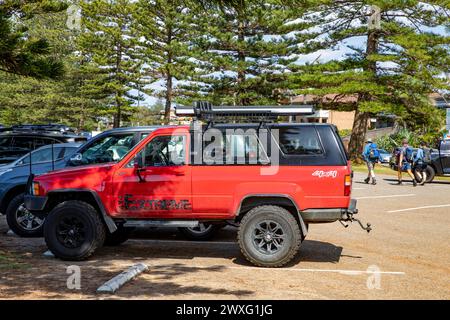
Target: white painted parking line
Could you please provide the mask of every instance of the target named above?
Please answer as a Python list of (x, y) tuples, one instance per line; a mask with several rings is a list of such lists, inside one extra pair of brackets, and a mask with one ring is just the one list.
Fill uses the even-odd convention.
[(285, 271), (308, 272), (313, 272), (334, 273), (338, 273), (350, 275), (373, 274), (384, 274), (401, 275), (405, 275), (405, 272), (391, 271), (380, 271), (360, 270), (356, 270), (334, 269), (315, 269), (293, 268), (269, 268), (247, 267), (238, 267), (230, 266), (225, 268), (234, 269), (249, 269), (260, 270), (281, 271)]
[(386, 212), (390, 213), (402, 212), (409, 211), (425, 209), (437, 208), (450, 207), (450, 204), (445, 204), (443, 205), (435, 205), (425, 206), (410, 208), (401, 209), (388, 211)]
[(352, 188), (352, 190), (364, 190), (367, 188)]
[[(348, 275), (378, 274), (401, 275), (405, 275), (405, 272), (393, 271), (389, 271), (357, 270), (335, 269), (324, 269), (302, 268), (297, 268), (293, 267), (289, 268), (265, 268), (261, 267), (241, 266), (225, 266), (221, 265), (220, 267), (224, 269), (250, 270), (267, 271), (271, 272), (275, 271), (280, 272), (280, 271), (287, 272), (307, 272), (330, 273), (336, 273)], [(202, 269), (208, 269), (213, 267), (217, 267), (217, 265), (211, 265), (209, 266), (203, 265), (190, 264), (185, 266), (188, 267)], [(150, 269), (155, 266), (159, 266), (157, 264), (150, 265)]]
[(415, 194), (398, 194), (394, 195), (390, 195), (374, 196), (370, 196), (356, 197), (354, 198), (358, 200), (365, 199), (377, 199), (386, 198), (403, 197), (408, 197), (415, 196)]

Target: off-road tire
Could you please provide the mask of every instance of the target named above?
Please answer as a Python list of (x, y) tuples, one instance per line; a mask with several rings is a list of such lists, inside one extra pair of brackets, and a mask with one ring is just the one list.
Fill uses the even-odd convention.
[[(425, 183), (431, 183), (434, 179), (435, 175), (435, 171), (434, 168), (428, 165), (425, 170), (426, 172), (427, 177)], [(415, 169), (413, 173), (416, 179), (420, 184), (421, 180), (418, 175)]]
[[(19, 223), (17, 214), (20, 207), (24, 205), (24, 194), (22, 193), (15, 196), (9, 203), (5, 213), (8, 226), (15, 234), (21, 237), (29, 238), (36, 237), (42, 237), (43, 233), (44, 223), (40, 224), (41, 225), (34, 228), (28, 229), (23, 226)], [(33, 221), (33, 223), (39, 223), (34, 221)]]
[[(86, 202), (74, 200), (70, 200), (61, 203), (54, 208), (49, 214), (44, 225), (44, 235), (45, 241), (50, 251), (57, 257), (63, 260), (78, 261), (85, 260), (104, 244), (106, 233), (105, 227), (98, 213), (95, 208)], [(65, 226), (73, 224), (78, 228), (82, 228), (84, 236), (81, 243), (72, 247), (65, 245), (61, 239)]]
[(217, 231), (224, 227), (224, 225), (220, 224), (208, 224), (208, 229), (203, 232), (191, 230), (191, 228), (181, 227), (177, 229), (182, 233), (184, 237), (190, 240), (197, 241), (206, 241), (211, 239), (216, 235)]
[[(250, 210), (241, 220), (238, 232), (238, 242), (242, 253), (247, 260), (256, 266), (267, 267), (281, 267), (287, 264), (297, 255), (303, 238), (301, 230), (298, 223), (292, 213), (281, 207), (268, 205), (263, 205)], [(285, 236), (283, 246), (274, 254), (269, 254), (263, 253), (258, 249), (254, 239), (257, 228), (266, 221), (272, 222), (280, 227)]]
[(135, 228), (118, 226), (118, 228), (114, 233), (106, 232), (104, 246), (117, 246), (125, 242), (129, 239), (131, 234), (134, 229)]

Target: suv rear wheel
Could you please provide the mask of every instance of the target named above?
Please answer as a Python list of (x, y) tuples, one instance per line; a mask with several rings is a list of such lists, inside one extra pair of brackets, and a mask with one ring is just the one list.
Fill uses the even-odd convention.
[(9, 204), (6, 211), (6, 217), (9, 228), (17, 235), (24, 237), (42, 237), (43, 233), (44, 220), (34, 215), (27, 210), (24, 205), (24, 194), (22, 193), (13, 198)]
[(96, 210), (88, 203), (81, 201), (70, 200), (57, 205), (50, 213), (47, 218), (44, 227), (44, 233), (45, 241), (49, 249), (55, 256), (64, 260), (72, 260), (77, 261), (86, 259), (93, 254), (96, 249), (102, 246), (105, 240), (106, 230)]
[(283, 208), (276, 206), (265, 205), (254, 208), (247, 213), (241, 221), (238, 233), (238, 242), (242, 253), (248, 261), (257, 266), (268, 267), (280, 267), (285, 265), (293, 259), (298, 252), (302, 239), (302, 233), (296, 220), (290, 212)]

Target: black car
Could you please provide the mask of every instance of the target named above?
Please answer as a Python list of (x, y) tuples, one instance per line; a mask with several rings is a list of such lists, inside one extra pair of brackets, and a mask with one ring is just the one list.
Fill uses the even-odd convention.
[[(435, 176), (450, 176), (450, 140), (440, 140), (437, 149), (430, 149), (431, 161), (427, 166), (426, 170), (427, 176), (426, 183), (432, 182)], [(400, 148), (398, 147), (394, 149), (392, 157), (391, 156), (390, 167), (394, 170), (398, 170), (397, 164), (395, 163), (396, 159), (395, 155)], [(413, 156), (418, 151), (415, 147), (413, 150)]]
[(77, 135), (63, 128), (66, 126), (46, 125), (25, 125), (23, 126), (16, 126), (8, 128), (4, 128), (0, 129), (0, 165), (10, 163), (16, 160), (22, 156), (36, 149), (46, 145), (73, 142), (84, 142), (88, 139), (85, 137)]

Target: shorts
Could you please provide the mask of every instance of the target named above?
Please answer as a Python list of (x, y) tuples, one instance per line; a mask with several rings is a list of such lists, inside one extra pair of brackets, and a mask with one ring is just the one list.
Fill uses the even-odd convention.
[(370, 161), (367, 161), (366, 163), (369, 171), (372, 171), (374, 169), (375, 165), (375, 163)]
[(412, 168), (411, 163), (407, 162), (404, 162), (402, 165), (402, 166), (401, 170), (404, 171), (411, 170)]

